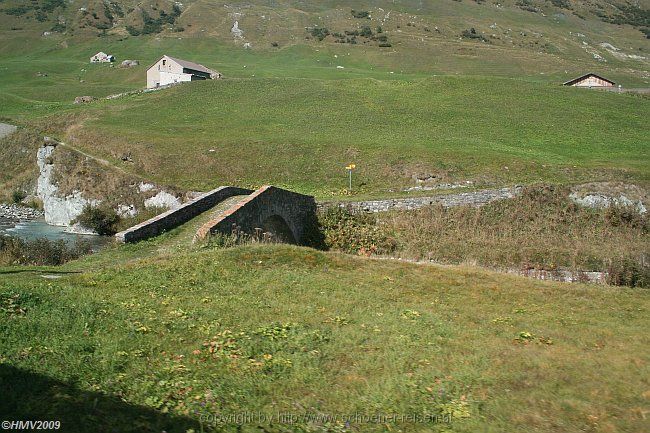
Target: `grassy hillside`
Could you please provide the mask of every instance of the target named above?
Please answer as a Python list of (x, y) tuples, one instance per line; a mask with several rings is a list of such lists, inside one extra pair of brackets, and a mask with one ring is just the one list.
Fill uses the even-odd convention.
[[(498, 431), (642, 431), (645, 422), (642, 413), (648, 378), (648, 297), (645, 291), (535, 282), (470, 269), (407, 265), (342, 256), (287, 246), (252, 246), (219, 251), (177, 251), (173, 254), (138, 259), (165, 239), (114, 250), (50, 271), (42, 268), (1, 270), (0, 293), (3, 338), (0, 347), (0, 380), (6, 393), (0, 404), (1, 413), (61, 420), (65, 431), (184, 431), (208, 416), (262, 412), (276, 421), (250, 421), (239, 430), (232, 419), (218, 431), (282, 431)], [(452, 423), (344, 423), (343, 415), (406, 414), (452, 416)], [(292, 425), (277, 419), (278, 413), (292, 414)], [(57, 274), (58, 279), (42, 279), (40, 272)], [(321, 418), (304, 419), (304, 414), (319, 414)]]
[[(154, 31), (136, 36), (126, 28), (145, 24), (142, 13), (156, 20), (176, 14), (169, 1), (69, 3), (49, 2), (36, 2), (23, 14), (8, 13), (14, 3), (6, 0), (0, 8), (0, 32), (3, 80), (0, 84), (0, 117), (56, 136), (146, 178), (188, 189), (205, 189), (229, 182), (252, 187), (271, 182), (323, 197), (339, 196), (345, 187), (344, 165), (354, 161), (359, 168), (355, 190), (356, 197), (398, 194), (405, 187), (413, 186), (413, 176), (435, 175), (442, 183), (472, 181), (476, 187), (541, 181), (570, 182), (617, 180), (644, 183), (648, 181), (648, 98), (578, 91), (558, 87), (561, 82), (589, 70), (600, 72), (627, 87), (647, 86), (650, 43), (641, 31), (645, 8), (643, 4), (618, 25), (610, 22), (622, 9), (597, 2), (506, 2), (501, 5), (464, 1), (363, 3), (258, 1), (220, 5), (202, 0), (188, 2), (174, 19)], [(77, 95), (103, 96), (144, 87), (146, 66), (164, 53), (200, 62), (226, 74), (223, 82), (197, 83), (168, 91), (80, 107), (71, 104)], [(114, 65), (90, 65), (87, 58), (99, 50), (110, 52), (119, 59), (139, 59), (142, 65), (124, 70)], [(118, 159), (131, 151), (135, 164), (122, 164)], [(43, 35), (55, 22), (65, 22), (65, 28)], [(44, 8), (52, 9), (43, 21), (35, 16)], [(236, 20), (243, 34), (230, 32)], [(107, 10), (113, 18), (106, 28)]]
[[(543, 181), (568, 182), (612, 178), (648, 182), (648, 100), (637, 97), (531, 83), (518, 80), (438, 77), (406, 81), (278, 79), (249, 79), (202, 82), (154, 93), (94, 104), (78, 113), (64, 137), (76, 146), (120, 164), (146, 178), (191, 189), (205, 190), (220, 184), (259, 185), (265, 183), (284, 185), (323, 197), (338, 195), (346, 186), (345, 164), (356, 162), (355, 189), (358, 195), (385, 195), (415, 184), (413, 176), (431, 174), (440, 182), (473, 180), (477, 186)], [(118, 156), (130, 152), (134, 163), (121, 163)]]
[[(68, 102), (80, 94), (99, 96), (144, 86), (144, 67), (164, 53), (198, 61), (222, 71), (227, 77), (278, 76), (321, 78), (359, 77), (392, 78), (438, 74), (521, 77), (531, 80), (559, 83), (590, 70), (600, 72), (628, 87), (648, 85), (648, 74), (650, 42), (639, 29), (644, 27), (627, 24), (615, 25), (602, 20), (621, 11), (617, 8), (601, 2), (566, 2), (564, 7), (538, 1), (489, 3), (444, 1), (428, 2), (407, 0), (394, 2), (308, 2), (266, 1), (237, 2), (220, 5), (204, 0), (186, 2), (173, 25), (164, 25), (154, 32), (133, 37), (125, 28), (143, 20), (134, 16), (145, 12), (153, 18), (162, 12), (173, 14), (171, 3), (166, 0), (66, 2), (55, 0), (35, 0), (27, 4), (6, 0), (0, 4), (0, 53), (3, 58), (3, 78), (0, 88), (2, 107), (0, 115), (15, 115), (56, 108), (55, 102)], [(144, 65), (133, 70), (121, 71), (88, 64), (88, 57), (100, 50), (115, 54), (118, 60), (139, 58)], [(636, 14), (620, 22), (643, 23), (648, 5), (641, 2)], [(315, 29), (328, 29), (322, 40), (311, 33)], [(230, 32), (236, 20), (243, 33), (239, 36)], [(366, 26), (372, 35), (353, 36)], [(351, 11), (369, 13), (367, 18), (356, 18)], [(390, 47), (380, 47), (378, 38), (385, 38)], [(538, 11), (525, 10), (524, 3), (533, 5)], [(476, 38), (462, 35), (474, 28)], [(336, 70), (335, 66), (346, 66), (346, 71)], [(106, 24), (107, 10), (113, 19)]]

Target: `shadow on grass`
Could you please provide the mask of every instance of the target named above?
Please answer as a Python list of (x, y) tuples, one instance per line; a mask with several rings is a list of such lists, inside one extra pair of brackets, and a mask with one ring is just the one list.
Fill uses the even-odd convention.
[(198, 422), (188, 418), (163, 414), (152, 409), (123, 402), (117, 397), (94, 392), (80, 390), (76, 386), (56, 380), (46, 376), (6, 365), (0, 365), (0, 389), (2, 393), (0, 400), (0, 420), (49, 420), (61, 422), (60, 432), (158, 432), (165, 431), (169, 433), (180, 432), (184, 433), (189, 429), (201, 431)]
[(81, 274), (83, 271), (64, 271), (48, 270), (26, 269), (8, 269), (6, 270), (0, 269), (0, 275), (5, 274), (29, 273), (48, 274), (55, 274), (59, 275), (59, 274), (63, 275), (68, 274)]

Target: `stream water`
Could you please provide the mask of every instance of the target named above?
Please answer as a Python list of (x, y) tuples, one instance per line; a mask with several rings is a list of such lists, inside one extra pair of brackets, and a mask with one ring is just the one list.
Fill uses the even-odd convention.
[(32, 240), (41, 238), (45, 238), (49, 240), (63, 240), (67, 243), (72, 245), (78, 242), (83, 241), (89, 243), (94, 251), (96, 251), (107, 245), (112, 241), (111, 237), (92, 235), (84, 235), (66, 232), (64, 227), (49, 225), (42, 219), (18, 222), (0, 217), (0, 235), (7, 235), (20, 238), (27, 240)]

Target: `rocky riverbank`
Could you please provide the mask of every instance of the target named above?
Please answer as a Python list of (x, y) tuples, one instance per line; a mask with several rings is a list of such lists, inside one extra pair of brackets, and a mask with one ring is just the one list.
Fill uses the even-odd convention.
[(13, 204), (0, 204), (0, 217), (5, 219), (22, 221), (27, 220), (32, 220), (44, 217), (44, 213), (43, 211), (24, 206)]

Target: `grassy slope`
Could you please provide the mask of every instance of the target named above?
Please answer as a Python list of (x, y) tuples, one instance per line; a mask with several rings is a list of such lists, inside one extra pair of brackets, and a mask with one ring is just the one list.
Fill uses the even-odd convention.
[[(642, 409), (648, 386), (648, 297), (645, 291), (537, 282), (468, 269), (408, 265), (360, 259), (287, 246), (240, 247), (229, 250), (184, 252), (138, 259), (155, 245), (145, 244), (112, 250), (66, 266), (58, 271), (85, 271), (81, 274), (61, 274), (58, 280), (45, 280), (36, 273), (3, 273), (0, 283), (3, 306), (0, 378), (12, 391), (0, 402), (0, 409), (62, 420), (68, 431), (107, 431), (112, 424), (122, 431), (185, 431), (199, 416), (193, 412), (230, 414), (245, 411), (340, 414), (359, 413), (455, 413), (451, 431), (642, 431), (644, 423)], [(443, 426), (412, 424), (400, 426), (406, 431), (431, 431)], [(267, 427), (267, 431), (303, 431), (303, 421), (296, 425)], [(514, 340), (521, 331), (533, 333), (532, 341), (525, 345)], [(7, 306), (7, 296), (19, 294), (15, 302), (26, 314)], [(386, 425), (364, 424), (361, 431), (386, 431)], [(56, 385), (38, 394), (29, 389), (54, 381)], [(309, 431), (341, 431), (333, 423)], [(158, 242), (159, 247), (175, 238), (173, 233)], [(210, 341), (215, 342), (215, 355), (208, 350)], [(254, 425), (246, 425), (245, 431), (257, 431)], [(91, 395), (94, 405), (85, 402)]]
[(412, 174), (432, 173), (444, 180), (474, 180), (480, 185), (543, 181), (562, 182), (612, 178), (648, 182), (648, 126), (644, 120), (650, 116), (648, 100), (633, 96), (587, 91), (505, 79), (437, 77), (407, 81), (265, 79), (204, 82), (140, 96), (93, 105), (82, 114), (93, 118), (67, 135), (75, 145), (117, 162), (119, 155), (131, 151), (135, 164), (127, 167), (145, 177), (193, 189), (206, 189), (223, 184), (258, 185), (264, 183), (284, 185), (325, 198), (345, 188), (344, 166), (352, 160), (359, 167), (356, 178), (357, 194), (378, 195), (413, 184)]
[[(611, 26), (591, 17), (586, 22), (570, 14), (558, 19), (550, 5), (547, 16), (522, 11), (506, 1), (504, 8), (448, 1), (427, 3), (411, 1), (373, 5), (372, 20), (353, 19), (348, 8), (367, 9), (360, 1), (347, 4), (321, 3), (316, 7), (284, 2), (256, 2), (219, 6), (202, 1), (189, 2), (180, 20), (186, 32), (165, 32), (156, 37), (120, 37), (118, 27), (107, 38), (76, 30), (74, 35), (39, 36), (51, 23), (0, 15), (5, 30), (0, 31), (3, 79), (0, 85), (0, 116), (74, 141), (77, 146), (103, 157), (119, 158), (126, 149), (136, 152), (137, 165), (129, 168), (148, 178), (192, 189), (204, 189), (227, 182), (253, 186), (271, 182), (326, 197), (339, 194), (346, 184), (342, 167), (353, 160), (359, 165), (357, 196), (384, 196), (412, 183), (411, 174), (438, 173), (443, 182), (472, 179), (481, 185), (542, 181), (624, 180), (647, 183), (647, 99), (573, 91), (555, 87), (568, 77), (591, 68), (621, 81), (625, 86), (646, 85), (643, 71), (648, 61), (618, 59), (597, 45), (607, 41), (629, 53), (644, 53), (649, 44), (630, 26)], [(230, 80), (219, 83), (200, 83), (166, 92), (86, 107), (73, 107), (71, 100), (80, 95), (102, 96), (143, 86), (146, 66), (162, 53), (193, 59), (222, 71)], [(326, 25), (334, 32), (366, 25), (381, 25), (393, 44), (391, 49), (305, 40), (305, 26)], [(130, 70), (86, 63), (89, 55), (102, 49), (120, 58), (137, 58), (143, 64)], [(458, 33), (470, 26), (496, 35), (491, 45), (458, 40)], [(245, 33), (244, 41), (233, 41), (229, 30), (236, 17)], [(64, 128), (90, 115), (84, 129), (73, 129), (67, 137)], [(598, 62), (584, 50), (596, 49), (608, 62)], [(245, 40), (253, 44), (252, 51), (240, 47)], [(270, 41), (279, 41), (280, 48), (270, 48)]]

